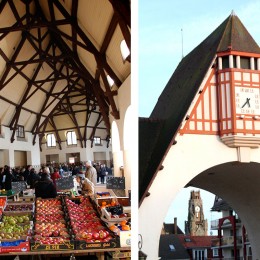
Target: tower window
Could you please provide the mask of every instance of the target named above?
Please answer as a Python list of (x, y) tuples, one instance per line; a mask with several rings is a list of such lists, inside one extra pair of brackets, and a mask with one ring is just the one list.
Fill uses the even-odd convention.
[(222, 68), (224, 69), (229, 68), (229, 57), (228, 56), (224, 56), (223, 58), (222, 56)]
[(246, 57), (241, 57), (240, 60), (241, 65), (241, 69), (250, 69), (250, 58)]

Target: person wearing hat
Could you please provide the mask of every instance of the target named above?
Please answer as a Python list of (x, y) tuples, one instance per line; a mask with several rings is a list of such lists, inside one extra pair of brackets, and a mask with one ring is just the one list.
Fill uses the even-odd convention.
[(80, 190), (81, 190), (81, 194), (86, 195), (90, 195), (88, 196), (94, 195), (94, 185), (89, 179), (85, 178), (86, 177), (81, 175), (83, 174), (77, 174), (76, 177), (76, 181), (78, 182)]
[(85, 177), (93, 183), (95, 187), (97, 184), (97, 172), (96, 170), (92, 165), (91, 161), (87, 161), (86, 164), (86, 170)]

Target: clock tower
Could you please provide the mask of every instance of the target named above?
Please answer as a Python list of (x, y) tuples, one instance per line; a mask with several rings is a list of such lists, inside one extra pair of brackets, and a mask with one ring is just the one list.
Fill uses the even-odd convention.
[(187, 235), (196, 236), (207, 236), (208, 226), (207, 220), (204, 219), (203, 206), (202, 200), (200, 195), (200, 191), (191, 191), (188, 210), (188, 221), (185, 221), (185, 232)]

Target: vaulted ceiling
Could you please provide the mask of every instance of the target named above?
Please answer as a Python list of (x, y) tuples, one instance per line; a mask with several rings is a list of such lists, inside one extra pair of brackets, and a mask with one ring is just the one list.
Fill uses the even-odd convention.
[[(60, 145), (64, 138), (64, 131), (71, 130), (75, 131), (82, 147), (86, 147), (86, 140), (93, 140), (94, 135), (105, 139), (110, 137), (110, 117), (117, 119), (121, 118), (117, 102), (118, 89), (130, 74), (131, 54), (124, 60), (121, 55), (120, 46), (123, 39), (130, 51), (130, 0), (1, 0), (0, 5), (0, 124), (11, 129), (11, 142), (15, 142), (15, 131), (19, 125), (24, 126), (25, 131), (33, 134), (32, 143), (36, 143), (36, 137), (39, 136), (40, 144), (44, 143), (44, 137), (46, 133), (55, 133), (57, 141)], [(115, 82), (111, 88), (107, 78), (108, 74)]]

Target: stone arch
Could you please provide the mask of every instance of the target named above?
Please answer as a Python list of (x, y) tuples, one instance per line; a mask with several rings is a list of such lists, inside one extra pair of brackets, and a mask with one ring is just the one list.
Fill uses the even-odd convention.
[[(177, 143), (171, 147), (166, 157), (163, 162), (163, 169), (158, 172), (149, 190), (150, 195), (145, 198), (139, 209), (139, 232), (142, 236), (143, 240), (143, 246), (142, 251), (148, 255), (148, 259), (158, 259), (159, 240), (163, 221), (172, 202), (183, 187), (188, 185), (204, 189), (216, 194), (224, 199), (231, 205), (241, 218), (247, 229), (249, 236), (252, 240), (252, 246), (254, 259), (259, 258), (260, 252), (255, 241), (260, 240), (260, 228), (257, 222), (260, 216), (260, 198), (258, 190), (260, 186), (260, 178), (257, 178), (257, 174), (260, 173), (260, 153), (259, 149), (248, 149), (248, 154), (250, 163), (241, 162), (239, 148), (230, 148), (223, 144), (216, 136), (186, 135), (176, 137)], [(216, 180), (211, 178), (217, 178)]]

